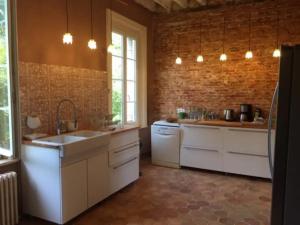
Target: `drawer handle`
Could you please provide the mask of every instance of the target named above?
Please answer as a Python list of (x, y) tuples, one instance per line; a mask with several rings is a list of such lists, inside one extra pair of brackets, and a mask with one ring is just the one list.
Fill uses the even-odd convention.
[(200, 150), (205, 151), (209, 151), (218, 152), (218, 150), (214, 149), (201, 148), (197, 147), (184, 146), (184, 148), (191, 150), (195, 150), (202, 151)]
[(232, 154), (241, 155), (252, 156), (265, 157), (266, 159), (267, 156), (266, 155), (258, 154), (244, 153), (230, 151), (228, 153)]
[(123, 163), (115, 167), (112, 168), (115, 170), (126, 165), (127, 164), (137, 159), (137, 157), (134, 158)]
[[(203, 129), (209, 129), (216, 130), (220, 130), (220, 128), (211, 126), (209, 125), (185, 125), (183, 126), (188, 128)], [(201, 127), (204, 126), (206, 127)]]
[(262, 131), (254, 130), (250, 130), (240, 129), (236, 129), (230, 128), (232, 129), (228, 129), (229, 131), (240, 132), (255, 133), (260, 133), (267, 134), (267, 131), (261, 130)]
[(114, 151), (114, 154), (116, 154), (127, 150), (134, 147), (139, 146), (139, 144), (135, 144), (135, 145), (130, 146), (120, 150), (116, 151)]

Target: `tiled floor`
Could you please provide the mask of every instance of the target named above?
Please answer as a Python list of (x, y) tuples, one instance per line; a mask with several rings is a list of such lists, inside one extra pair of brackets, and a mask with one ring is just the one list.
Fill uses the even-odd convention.
[[(270, 204), (271, 192), (271, 184), (263, 180), (232, 176), (204, 171), (183, 169), (172, 169), (154, 166), (147, 162), (143, 162), (141, 169), (143, 175), (138, 181), (108, 199), (71, 222), (72, 225), (269, 225)], [(24, 225), (45, 225), (50, 224), (41, 221), (26, 218), (21, 224)]]

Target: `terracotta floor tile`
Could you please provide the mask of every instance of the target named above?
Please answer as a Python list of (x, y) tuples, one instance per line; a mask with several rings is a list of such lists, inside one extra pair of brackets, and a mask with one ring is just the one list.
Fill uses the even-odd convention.
[[(271, 183), (267, 181), (259, 179), (237, 176), (233, 176), (217, 173), (198, 170), (180, 169), (174, 169), (155, 166), (151, 165), (148, 161), (141, 161), (141, 170), (143, 174), (138, 181), (132, 184), (69, 223), (71, 225), (269, 225), (269, 220), (271, 200)], [(37, 219), (25, 217), (19, 225), (45, 225), (52, 224)]]

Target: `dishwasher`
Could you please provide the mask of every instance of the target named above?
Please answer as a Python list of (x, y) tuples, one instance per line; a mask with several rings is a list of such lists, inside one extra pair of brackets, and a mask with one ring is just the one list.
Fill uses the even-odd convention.
[(180, 150), (180, 125), (177, 123), (169, 123), (165, 121), (156, 121), (151, 127), (151, 145), (152, 163), (156, 165), (164, 166), (168, 167), (179, 168), (180, 166), (179, 162), (180, 156), (179, 158)]

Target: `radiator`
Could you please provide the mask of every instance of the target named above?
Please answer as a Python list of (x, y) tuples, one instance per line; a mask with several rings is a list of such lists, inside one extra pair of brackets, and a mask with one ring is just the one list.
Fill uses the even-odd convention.
[(13, 225), (17, 224), (19, 219), (18, 210), (18, 197), (17, 178), (17, 174), (14, 172), (8, 172), (10, 173), (0, 174), (0, 225)]

